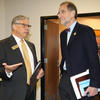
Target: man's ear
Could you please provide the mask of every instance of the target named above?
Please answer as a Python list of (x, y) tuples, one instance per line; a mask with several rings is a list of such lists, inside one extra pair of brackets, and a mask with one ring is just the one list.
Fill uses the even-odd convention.
[(16, 30), (16, 25), (14, 23), (12, 26), (12, 29)]
[(74, 19), (75, 17), (75, 11), (73, 11), (75, 10), (71, 11), (71, 15)]

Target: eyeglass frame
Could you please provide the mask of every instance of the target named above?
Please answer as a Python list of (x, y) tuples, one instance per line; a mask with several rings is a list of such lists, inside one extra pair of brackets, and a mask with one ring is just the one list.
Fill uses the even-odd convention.
[(29, 28), (33, 26), (27, 24), (21, 23), (13, 23), (19, 25), (23, 25), (25, 28), (27, 26)]

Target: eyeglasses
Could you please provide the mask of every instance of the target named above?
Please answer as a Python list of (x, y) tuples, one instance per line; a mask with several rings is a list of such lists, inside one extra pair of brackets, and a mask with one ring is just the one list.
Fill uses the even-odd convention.
[(63, 14), (67, 12), (64, 10), (62, 10), (58, 12), (57, 15)]
[(22, 23), (13, 23), (15, 24), (22, 25), (24, 27), (29, 27), (30, 29), (31, 25), (26, 24)]

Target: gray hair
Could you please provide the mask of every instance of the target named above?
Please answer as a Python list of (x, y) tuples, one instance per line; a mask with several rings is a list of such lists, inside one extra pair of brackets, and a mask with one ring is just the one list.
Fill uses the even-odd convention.
[(29, 17), (23, 16), (24, 15), (19, 15), (15, 17), (14, 17), (11, 24), (12, 25), (16, 23), (17, 23), (17, 21), (21, 20), (25, 20), (25, 19), (29, 20)]

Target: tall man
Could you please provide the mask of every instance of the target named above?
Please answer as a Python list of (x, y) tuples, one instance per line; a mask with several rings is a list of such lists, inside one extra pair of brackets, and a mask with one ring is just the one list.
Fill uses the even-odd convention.
[[(25, 40), (29, 33), (29, 29), (31, 25), (29, 25), (29, 18), (25, 16), (21, 15), (18, 16), (14, 17), (12, 21), (12, 35), (9, 37), (5, 39), (0, 41), (0, 78), (3, 80), (0, 83), (0, 100), (35, 100), (35, 90), (34, 88), (32, 92), (30, 92), (30, 79), (34, 70), (35, 67), (37, 63), (37, 60), (35, 48), (34, 44), (30, 42)], [(37, 77), (37, 79), (40, 79), (43, 75), (43, 70), (41, 69), (38, 74)]]
[(98, 89), (96, 89), (100, 87), (100, 65), (98, 55), (98, 51), (95, 34), (92, 28), (91, 27), (80, 24), (77, 21), (77, 9), (75, 5), (73, 3), (69, 2), (64, 2), (60, 4), (60, 7), (58, 12), (58, 16), (61, 21), (61, 24), (65, 25), (67, 29), (60, 33), (62, 34), (60, 35), (61, 41), (61, 48), (62, 58), (60, 67), (61, 69), (61, 74), (62, 74), (59, 85), (59, 90), (61, 98), (61, 100), (76, 100), (76, 97), (71, 84), (70, 79), (71, 76), (81, 73), (89, 69), (90, 77), (90, 84), (88, 88), (86, 89), (85, 94), (89, 93), (88, 94), (88, 96), (82, 98), (81, 100), (93, 100), (95, 95), (98, 94)]

